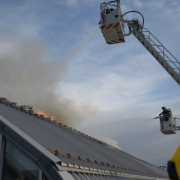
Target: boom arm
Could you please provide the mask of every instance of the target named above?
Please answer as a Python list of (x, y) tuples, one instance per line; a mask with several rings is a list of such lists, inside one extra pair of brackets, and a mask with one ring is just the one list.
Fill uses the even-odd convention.
[(139, 24), (138, 20), (133, 20), (129, 21), (125, 20), (122, 19), (121, 21), (128, 24), (128, 25), (130, 32), (126, 35), (134, 34), (134, 35), (137, 39), (150, 53), (161, 65), (170, 75), (180, 86), (180, 62), (163, 46), (157, 39), (148, 29), (144, 28)]

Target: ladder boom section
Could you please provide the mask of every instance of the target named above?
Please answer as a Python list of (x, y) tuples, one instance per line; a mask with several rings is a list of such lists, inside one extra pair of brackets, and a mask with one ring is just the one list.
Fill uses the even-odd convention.
[(150, 53), (161, 65), (170, 75), (180, 86), (180, 62), (164, 47), (151, 32), (147, 29), (143, 28), (139, 28), (140, 26), (139, 24), (135, 23), (131, 22), (133, 23), (128, 23), (129, 28), (132, 30), (134, 35), (138, 40)]

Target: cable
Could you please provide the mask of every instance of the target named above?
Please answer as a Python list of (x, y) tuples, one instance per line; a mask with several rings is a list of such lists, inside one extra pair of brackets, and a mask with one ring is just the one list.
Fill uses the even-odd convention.
[(125, 13), (122, 15), (122, 17), (127, 14), (133, 12), (137, 13), (141, 15), (143, 20), (143, 25), (142, 25), (144, 28), (144, 16), (142, 15), (143, 14), (137, 11), (129, 11)]

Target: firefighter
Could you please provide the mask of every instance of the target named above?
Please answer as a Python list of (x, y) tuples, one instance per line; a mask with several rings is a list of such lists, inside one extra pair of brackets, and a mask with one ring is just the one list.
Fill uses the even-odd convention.
[(169, 120), (170, 116), (168, 108), (167, 110), (166, 107), (163, 106), (163, 108), (162, 106), (163, 112), (160, 113), (159, 116), (163, 115), (163, 119), (165, 122)]
[(107, 7), (106, 12), (107, 15), (108, 13), (109, 15), (110, 11)]
[(169, 113), (170, 117), (172, 114), (172, 112), (170, 108), (168, 109)]
[(113, 11), (115, 9), (111, 7), (110, 10), (111, 11)]
[(106, 14), (108, 14), (114, 10), (115, 9), (111, 7), (109, 10), (107, 7), (106, 12)]

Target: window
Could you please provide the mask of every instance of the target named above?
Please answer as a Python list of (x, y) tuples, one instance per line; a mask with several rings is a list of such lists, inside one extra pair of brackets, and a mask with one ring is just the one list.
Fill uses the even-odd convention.
[(6, 142), (5, 150), (3, 167), (3, 171), (2, 180), (38, 180), (39, 178), (39, 170), (38, 166), (29, 159), (16, 148), (8, 142)]

